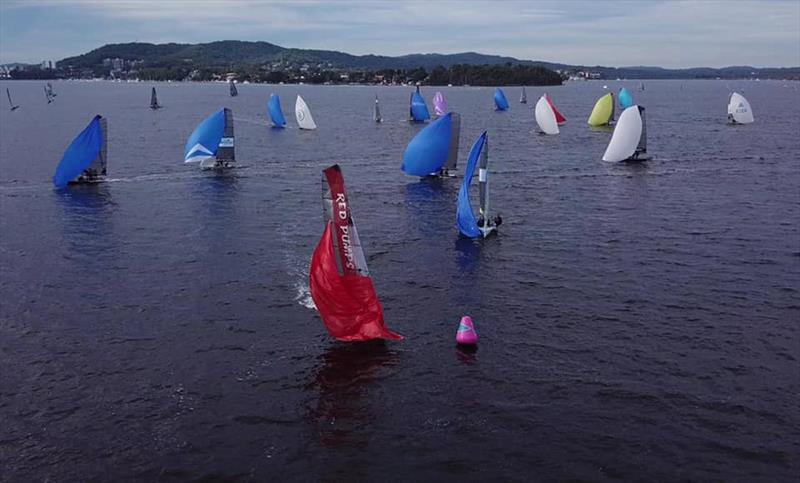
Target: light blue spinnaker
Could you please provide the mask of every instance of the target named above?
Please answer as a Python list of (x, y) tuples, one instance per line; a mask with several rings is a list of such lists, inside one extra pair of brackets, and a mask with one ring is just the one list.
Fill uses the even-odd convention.
[(487, 133), (484, 131), (475, 142), (470, 151), (465, 171), (464, 178), (459, 193), (457, 201), (457, 211), (456, 215), (457, 226), (461, 234), (470, 238), (476, 238), (481, 236), (482, 232), (479, 227), (470, 202), (469, 191), (472, 179), (480, 157), (487, 140)]
[(417, 86), (416, 91), (411, 95), (410, 104), (410, 120), (414, 122), (423, 122), (430, 119), (430, 115), (425, 101), (420, 92), (419, 86)]
[(619, 90), (618, 97), (618, 101), (620, 106), (622, 110), (624, 110), (633, 105), (634, 105), (634, 101), (631, 94), (627, 89), (623, 87)]
[(409, 143), (404, 153), (401, 169), (407, 174), (421, 177), (439, 174), (448, 158), (452, 131), (452, 113), (448, 113), (430, 124), (418, 133)]
[(199, 124), (189, 137), (185, 146), (185, 163), (200, 162), (216, 158), (217, 152), (221, 142), (225, 128), (225, 109), (222, 109), (212, 114)]
[(496, 110), (504, 111), (508, 109), (509, 105), (506, 97), (504, 93), (501, 88), (496, 88), (494, 95), (494, 101), (496, 106)]
[(281, 107), (280, 102), (279, 96), (272, 94), (268, 102), (268, 111), (273, 127), (280, 128), (285, 127), (286, 123)]
[[(55, 187), (62, 188), (78, 177), (101, 155), (105, 141), (102, 125), (102, 116), (96, 115), (89, 124), (72, 142), (66, 150), (53, 176), (53, 183)], [(93, 174), (105, 174), (103, 171)]]

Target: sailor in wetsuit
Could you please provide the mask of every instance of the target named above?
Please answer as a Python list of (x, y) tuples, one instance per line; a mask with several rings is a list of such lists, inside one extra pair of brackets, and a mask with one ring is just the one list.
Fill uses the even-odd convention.
[(483, 216), (479, 217), (478, 221), (477, 222), (478, 226), (481, 227), (487, 228), (489, 226), (499, 227), (502, 223), (503, 221), (501, 216), (497, 215), (494, 219), (493, 221), (493, 225), (486, 225)]

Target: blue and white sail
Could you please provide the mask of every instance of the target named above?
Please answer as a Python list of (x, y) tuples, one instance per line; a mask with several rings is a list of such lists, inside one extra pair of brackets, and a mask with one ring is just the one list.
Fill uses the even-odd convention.
[(235, 161), (233, 123), (232, 114), (229, 109), (223, 108), (211, 115), (201, 122), (189, 137), (185, 146), (185, 163), (199, 162), (202, 168), (215, 167), (226, 167)]
[(66, 150), (53, 176), (53, 183), (55, 187), (62, 188), (73, 182), (96, 182), (106, 175), (106, 162), (107, 128), (105, 119), (101, 115), (96, 115), (89, 124), (72, 142)]
[(404, 153), (401, 169), (406, 173), (410, 175), (423, 177), (430, 176), (451, 175), (456, 168), (460, 130), (460, 115), (450, 112), (433, 122), (418, 133), (409, 143)]
[(496, 88), (494, 95), (494, 99), (496, 110), (503, 111), (507, 110), (509, 108), (509, 104), (506, 97), (504, 93), (501, 88)]
[(267, 108), (270, 119), (274, 127), (279, 128), (284, 128), (286, 125), (286, 121), (282, 112), (279, 96), (273, 93), (270, 97), (268, 103)]
[(620, 106), (622, 110), (624, 110), (633, 105), (634, 105), (634, 101), (632, 96), (628, 90), (624, 87), (619, 90), (618, 97), (618, 101)]
[(415, 92), (411, 94), (410, 103), (410, 120), (413, 122), (423, 122), (430, 119), (431, 117), (424, 99), (420, 92), (419, 86), (417, 86)]
[[(457, 202), (456, 223), (460, 233), (464, 236), (471, 238), (485, 237), (497, 230), (500, 219), (493, 220), (490, 215), (489, 195), (488, 158), (488, 134), (484, 131), (474, 143), (470, 151), (461, 187), (459, 191)], [(477, 167), (479, 174), (479, 217), (475, 216), (470, 200), (470, 186)]]

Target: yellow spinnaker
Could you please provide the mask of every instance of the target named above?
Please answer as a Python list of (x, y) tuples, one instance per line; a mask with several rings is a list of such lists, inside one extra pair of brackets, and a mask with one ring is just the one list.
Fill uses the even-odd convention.
[(614, 113), (614, 101), (612, 93), (608, 93), (597, 100), (595, 105), (588, 120), (588, 124), (591, 126), (600, 126), (608, 124), (612, 118)]

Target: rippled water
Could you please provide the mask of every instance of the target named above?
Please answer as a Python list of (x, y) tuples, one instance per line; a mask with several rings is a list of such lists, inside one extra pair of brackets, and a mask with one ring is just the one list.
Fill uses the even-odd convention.
[[(499, 236), (480, 242), (459, 240), (454, 222), (458, 179), (426, 184), (399, 171), (403, 147), (419, 128), (404, 122), (410, 88), (241, 85), (236, 99), (220, 84), (158, 84), (162, 111), (148, 110), (150, 84), (57, 82), (55, 103), (46, 105), (40, 82), (4, 82), (21, 108), (0, 117), (0, 480), (303, 479), (358, 480), (707, 479), (779, 481), (796, 478), (800, 449), (798, 368), (800, 297), (800, 95), (797, 82), (649, 81), (643, 93), (627, 86), (648, 112), (649, 150), (656, 159), (642, 165), (610, 165), (600, 160), (611, 133), (590, 130), (585, 122), (603, 83), (574, 83), (547, 89), (568, 123), (553, 137), (534, 134), (533, 105), (543, 89), (528, 88), (530, 105), (518, 105), (518, 89), (508, 88), (511, 111), (493, 112), (491, 88), (442, 88), (450, 107), (462, 114), (461, 157), (481, 130), (489, 130), (494, 205), (505, 219)], [(309, 302), (306, 278), (310, 255), (323, 228), (320, 194), (321, 169), (335, 162), (342, 164), (353, 209), (389, 326), (407, 337), (400, 343), (341, 344), (330, 339)], [(97, 112), (109, 119), (109, 183), (55, 192), (49, 180), (65, 147)], [(234, 110), (239, 167), (221, 176), (181, 163), (185, 138), (202, 118), (224, 105)], [(296, 92), (303, 94), (320, 128), (313, 132), (268, 129), (264, 108), (270, 92), (279, 92), (289, 120)], [(757, 123), (735, 127), (725, 125), (727, 96), (735, 88), (752, 103)], [(477, 353), (460, 352), (453, 344), (458, 319), (471, 314), (481, 338)], [(372, 98), (378, 92), (386, 123), (371, 122)], [(436, 89), (422, 89), (429, 101)]]

